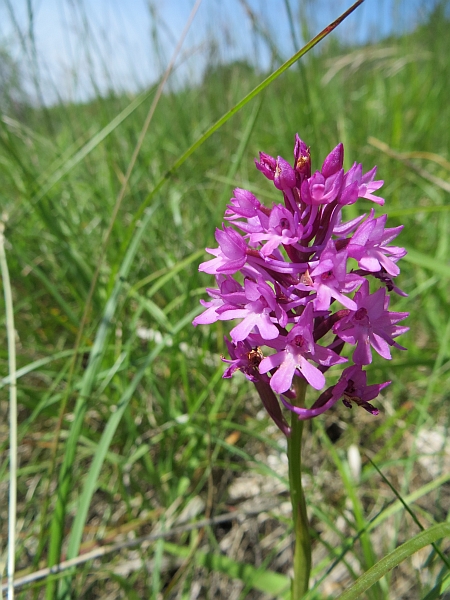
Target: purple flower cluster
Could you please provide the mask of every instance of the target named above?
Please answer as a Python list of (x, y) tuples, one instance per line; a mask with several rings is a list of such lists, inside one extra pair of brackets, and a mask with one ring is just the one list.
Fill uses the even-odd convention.
[[(233, 227), (225, 225), (215, 233), (219, 248), (206, 250), (215, 257), (199, 266), (199, 270), (216, 276), (217, 288), (207, 290), (211, 301), (200, 301), (206, 310), (193, 321), (195, 325), (238, 319), (239, 323), (230, 332), (231, 341), (226, 340), (230, 356), (224, 377), (231, 377), (236, 370), (242, 371), (256, 386), (266, 409), (282, 431), (289, 435), (289, 430), (274, 392), (281, 395), (282, 404), (305, 420), (323, 413), (340, 399), (350, 408), (353, 402), (375, 415), (379, 412), (370, 403), (389, 382), (367, 386), (364, 366), (372, 363), (372, 349), (386, 359), (391, 359), (390, 347), (405, 349), (393, 340), (409, 328), (397, 325), (408, 313), (388, 312), (390, 291), (405, 295), (392, 281), (400, 273), (396, 262), (407, 253), (404, 248), (389, 245), (403, 227), (385, 228), (387, 216), (375, 217), (374, 210), (348, 222), (341, 220), (341, 208), (363, 198), (383, 206), (384, 200), (374, 194), (384, 182), (375, 179), (376, 167), (364, 175), (361, 164), (355, 163), (346, 173), (343, 168), (343, 145), (339, 144), (326, 158), (320, 170), (311, 175), (310, 150), (296, 134), (293, 167), (281, 157), (274, 158), (262, 152), (256, 166), (283, 194), (284, 203), (267, 208), (249, 191), (236, 189), (224, 216)], [(341, 354), (345, 344), (353, 346), (352, 366), (345, 368), (337, 384), (323, 391), (311, 408), (301, 408), (289, 403), (295, 396), (292, 386), (294, 377), (303, 377), (316, 391), (325, 388), (325, 373), (331, 366), (348, 362)], [(369, 280), (382, 286), (371, 292)]]

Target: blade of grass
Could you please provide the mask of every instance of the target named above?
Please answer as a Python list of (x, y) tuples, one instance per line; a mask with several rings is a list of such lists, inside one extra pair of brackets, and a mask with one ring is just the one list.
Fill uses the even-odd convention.
[(8, 345), (9, 383), (10, 390), (9, 409), (9, 493), (8, 516), (8, 545), (7, 566), (8, 600), (14, 600), (14, 587), (16, 536), (17, 502), (17, 393), (16, 367), (15, 334), (13, 303), (9, 272), (5, 250), (4, 223), (0, 220), (0, 267), (3, 283), (5, 303), (5, 315)]
[(154, 566), (152, 574), (152, 591), (151, 600), (159, 600), (161, 597), (160, 591), (161, 581), (161, 570), (163, 557), (164, 547), (164, 540), (162, 539), (157, 541), (155, 545), (154, 558)]
[[(166, 273), (161, 273), (157, 280), (150, 289), (146, 293), (147, 298), (150, 298), (179, 272), (183, 270), (191, 263), (199, 258), (204, 254), (204, 250), (198, 250), (179, 262)], [(140, 281), (130, 288), (130, 294), (134, 293), (144, 285), (152, 280), (152, 274), (144, 281)]]
[[(37, 370), (41, 367), (63, 358), (72, 356), (74, 352), (71, 348), (54, 354), (50, 356), (36, 360), (22, 367), (16, 371), (16, 378), (18, 379), (32, 372)], [(8, 376), (3, 377), (0, 381), (0, 389), (7, 385), (11, 382), (11, 378), (9, 374)], [(87, 347), (82, 347), (80, 351), (84, 352), (90, 349)]]
[(416, 265), (421, 266), (431, 271), (442, 275), (447, 278), (450, 278), (450, 267), (443, 263), (437, 261), (436, 258), (428, 256), (418, 251), (408, 248), (408, 254), (404, 258), (404, 260), (411, 263)]
[(426, 170), (419, 167), (409, 160), (409, 152), (405, 155), (394, 151), (385, 143), (373, 137), (369, 137), (368, 142), (384, 152), (389, 156), (399, 160), (409, 168), (419, 174), (420, 176), (436, 185), (447, 192), (450, 192), (450, 182), (446, 181), (439, 177), (437, 177), (430, 173)]
[(116, 130), (119, 125), (126, 119), (150, 96), (155, 92), (152, 87), (138, 96), (107, 125), (96, 134), (79, 150), (71, 157), (65, 161), (63, 165), (50, 175), (39, 191), (31, 199), (31, 203), (35, 204), (45, 197), (50, 190), (55, 185), (68, 173), (99, 145), (103, 140)]
[(440, 523), (418, 534), (386, 556), (371, 568), (363, 575), (349, 588), (336, 599), (338, 600), (355, 600), (361, 597), (361, 595), (391, 570), (416, 552), (428, 545), (450, 535), (450, 523)]
[[(374, 462), (368, 457), (369, 460), (378, 473), (389, 487), (394, 494), (401, 503), (404, 508), (412, 518), (414, 522), (421, 531), (425, 529), (420, 522), (416, 515), (402, 497), (396, 489), (387, 478)], [(448, 569), (450, 570), (450, 562), (441, 551), (433, 541), (432, 545), (434, 549)]]
[[(71, 530), (67, 552), (67, 559), (75, 558), (79, 549), (86, 520), (91, 500), (94, 493), (97, 489), (100, 481), (99, 476), (106, 456), (118, 426), (123, 416), (125, 410), (145, 372), (149, 366), (165, 346), (165, 342), (161, 342), (147, 358), (144, 364), (135, 376), (133, 380), (124, 393), (111, 416), (105, 428), (97, 447), (93, 461), (85, 480), (83, 489), (78, 504), (77, 512)], [(59, 596), (62, 597), (69, 593), (70, 579), (65, 578), (60, 581)]]
[(56, 286), (52, 283), (43, 271), (38, 267), (34, 266), (31, 272), (35, 277), (41, 281), (44, 286), (52, 296), (60, 307), (70, 322), (74, 327), (78, 327), (79, 323), (79, 319), (74, 313), (70, 305), (66, 302)]
[(439, 598), (444, 598), (443, 594), (450, 585), (450, 573), (446, 573), (438, 582), (427, 595), (422, 598), (422, 600), (436, 600)]
[[(230, 163), (230, 166), (226, 178), (229, 181), (233, 181), (241, 162), (245, 151), (247, 147), (261, 108), (263, 101), (263, 96), (261, 96), (257, 102), (256, 102), (249, 120), (244, 131), (236, 153)], [(228, 187), (224, 186), (218, 205), (218, 209), (222, 210), (223, 204), (228, 200), (229, 196)]]
[[(407, 504), (412, 504), (427, 494), (435, 490), (446, 483), (450, 480), (450, 473), (442, 476), (420, 488), (407, 496), (402, 500)], [(399, 513), (404, 507), (403, 502), (397, 501), (384, 508), (377, 516), (368, 523), (365, 532), (369, 532), (378, 527), (389, 518)], [(364, 533), (360, 530), (356, 535), (347, 542), (340, 548), (335, 548), (334, 551), (338, 556), (327, 570), (315, 584), (314, 590), (321, 584), (337, 565), (339, 565), (349, 550), (353, 549), (355, 541)], [(323, 520), (319, 512), (318, 519)], [(312, 510), (315, 514), (315, 509), (313, 506)]]

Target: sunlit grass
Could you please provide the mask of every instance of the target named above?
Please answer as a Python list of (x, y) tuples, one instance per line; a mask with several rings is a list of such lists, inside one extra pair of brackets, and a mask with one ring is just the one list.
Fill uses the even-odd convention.
[[(270, 204), (274, 193), (252, 164), (259, 150), (289, 159), (295, 131), (312, 144), (313, 167), (319, 168), (329, 148), (344, 141), (347, 169), (357, 157), (367, 169), (377, 163), (390, 226), (406, 225), (398, 241), (411, 252), (403, 261), (400, 285), (410, 298), (397, 298), (391, 310), (410, 310), (410, 332), (401, 339), (408, 353), (395, 352), (391, 363), (375, 362), (368, 375), (374, 381), (393, 380), (380, 403), (381, 415), (376, 418), (337, 406), (319, 422), (307, 426), (305, 460), (312, 526), (315, 533), (315, 576), (319, 578), (337, 562), (321, 588), (322, 597), (337, 597), (361, 571), (419, 531), (365, 457), (370, 456), (404, 499), (430, 484), (413, 509), (425, 527), (447, 520), (449, 507), (444, 475), (449, 469), (446, 441), (448, 427), (450, 315), (448, 297), (450, 269), (448, 190), (420, 170), (449, 183), (449, 166), (426, 155), (394, 158), (392, 153), (433, 153), (448, 161), (450, 131), (448, 20), (437, 17), (411, 34), (361, 49), (329, 41), (288, 71), (222, 127), (188, 159), (152, 200), (154, 212), (143, 215), (133, 239), (137, 244), (124, 271), (128, 236), (136, 212), (165, 172), (202, 133), (264, 78), (245, 63), (211, 69), (201, 85), (164, 95), (141, 149), (101, 267), (73, 376), (69, 379), (72, 352), (109, 218), (155, 90), (136, 98), (121, 96), (95, 99), (83, 105), (58, 105), (44, 110), (26, 105), (4, 112), (0, 121), (0, 167), (2, 210), (7, 213), (6, 248), (14, 295), (18, 369), (26, 370), (19, 380), (19, 501), (18, 570), (47, 564), (49, 528), (56, 502), (58, 473), (68, 452), (74, 452), (64, 526), (60, 529), (65, 554), (74, 522), (80, 523), (83, 547), (96, 546), (99, 540), (118, 540), (129, 523), (136, 536), (174, 526), (186, 507), (197, 507), (186, 519), (220, 514), (230, 509), (229, 485), (245, 473), (287, 481), (280, 464), (283, 447), (244, 380), (222, 380), (223, 324), (193, 330), (191, 323), (210, 278), (196, 271), (203, 247), (214, 245), (214, 231), (234, 186), (249, 188)], [(237, 565), (219, 561), (226, 532), (214, 527), (177, 536), (170, 547), (159, 541), (133, 555), (117, 552), (103, 559), (101, 569), (79, 566), (71, 582), (74, 597), (159, 597), (180, 566), (182, 574), (168, 597), (188, 597), (193, 584), (223, 590), (214, 573), (221, 572), (237, 578)], [(281, 558), (290, 518), (280, 508), (286, 498), (281, 491), (256, 539), (274, 536), (259, 556), (254, 529), (242, 532), (249, 548), (226, 558), (287, 573), (288, 560)], [(428, 564), (419, 578), (411, 566), (383, 580), (377, 598), (426, 597), (444, 564), (431, 551), (419, 557)], [(2, 380), (2, 521), (6, 522), (7, 384)], [(51, 470), (51, 455), (61, 402), (66, 396), (68, 403), (61, 430), (55, 469)], [(348, 454), (351, 444), (359, 448), (363, 463), (359, 484), (351, 475)], [(245, 570), (242, 597), (263, 598), (262, 591), (251, 591), (254, 574)], [(83, 402), (79, 433), (72, 448), (69, 433), (81, 398)], [(6, 333), (1, 329), (0, 362), (7, 377)], [(186, 558), (186, 548), (192, 549), (187, 562), (167, 563), (170, 554)], [(45, 585), (35, 592), (25, 589), (20, 597), (44, 597)], [(142, 559), (138, 566), (130, 567), (131, 558)], [(78, 516), (86, 509), (86, 527)], [(204, 553), (215, 556), (209, 564)], [(40, 510), (48, 499), (48, 512)]]

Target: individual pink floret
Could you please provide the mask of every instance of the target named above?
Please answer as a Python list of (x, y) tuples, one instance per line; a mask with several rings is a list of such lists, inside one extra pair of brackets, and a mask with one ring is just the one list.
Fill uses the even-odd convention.
[(406, 350), (393, 340), (410, 328), (395, 325), (400, 321), (407, 317), (409, 313), (387, 311), (390, 299), (385, 288), (381, 288), (371, 295), (369, 291), (369, 282), (365, 280), (359, 291), (355, 295), (355, 300), (357, 307), (357, 311), (352, 311), (333, 326), (333, 332), (343, 341), (357, 346), (352, 356), (356, 365), (366, 365), (372, 362), (371, 347), (385, 359), (391, 360), (390, 346), (394, 346), (402, 350)]
[(331, 350), (315, 343), (313, 335), (313, 308), (311, 303), (306, 306), (299, 321), (291, 330), (283, 342), (277, 337), (277, 343), (271, 343), (272, 347), (279, 347), (280, 351), (263, 359), (259, 367), (260, 373), (266, 373), (277, 367), (276, 372), (271, 376), (270, 384), (273, 390), (278, 393), (285, 393), (291, 386), (294, 375), (297, 369), (314, 389), (321, 389), (325, 384), (325, 378), (322, 372), (308, 361), (310, 360), (328, 367), (338, 363), (347, 362), (345, 358), (341, 357)]

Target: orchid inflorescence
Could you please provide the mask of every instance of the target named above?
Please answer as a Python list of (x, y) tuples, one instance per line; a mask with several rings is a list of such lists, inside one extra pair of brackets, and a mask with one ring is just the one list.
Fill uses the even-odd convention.
[[(376, 167), (363, 176), (362, 165), (355, 163), (346, 173), (343, 168), (344, 145), (339, 144), (326, 158), (320, 170), (311, 175), (310, 149), (296, 134), (293, 167), (281, 157), (274, 158), (262, 152), (255, 166), (283, 193), (284, 203), (267, 208), (249, 191), (237, 188), (225, 212), (225, 219), (241, 231), (225, 225), (215, 233), (219, 248), (206, 250), (216, 258), (200, 264), (199, 270), (215, 275), (218, 288), (206, 289), (212, 301), (200, 301), (206, 310), (194, 319), (194, 325), (241, 319), (230, 333), (231, 341), (225, 338), (231, 359), (221, 358), (229, 365), (223, 376), (228, 378), (238, 369), (254, 383), (269, 414), (281, 430), (288, 436), (290, 431), (274, 392), (280, 395), (282, 404), (303, 419), (309, 419), (325, 412), (341, 398), (348, 408), (355, 403), (374, 415), (379, 413), (370, 403), (390, 381), (369, 386), (363, 366), (372, 362), (372, 348), (385, 359), (391, 359), (390, 346), (405, 349), (393, 340), (409, 328), (397, 325), (409, 313), (388, 311), (390, 291), (405, 295), (392, 281), (400, 273), (396, 262), (407, 253), (404, 248), (388, 245), (404, 227), (385, 228), (387, 214), (376, 218), (373, 210), (348, 222), (342, 222), (342, 207), (353, 204), (361, 197), (383, 206), (384, 200), (374, 194), (384, 182), (375, 179)], [(300, 377), (318, 391), (325, 387), (325, 372), (334, 365), (349, 362), (340, 354), (346, 344), (353, 346), (352, 365), (344, 369), (337, 383), (323, 391), (311, 408), (296, 406), (288, 401), (294, 399), (293, 378)], [(369, 280), (380, 285), (371, 293)]]

